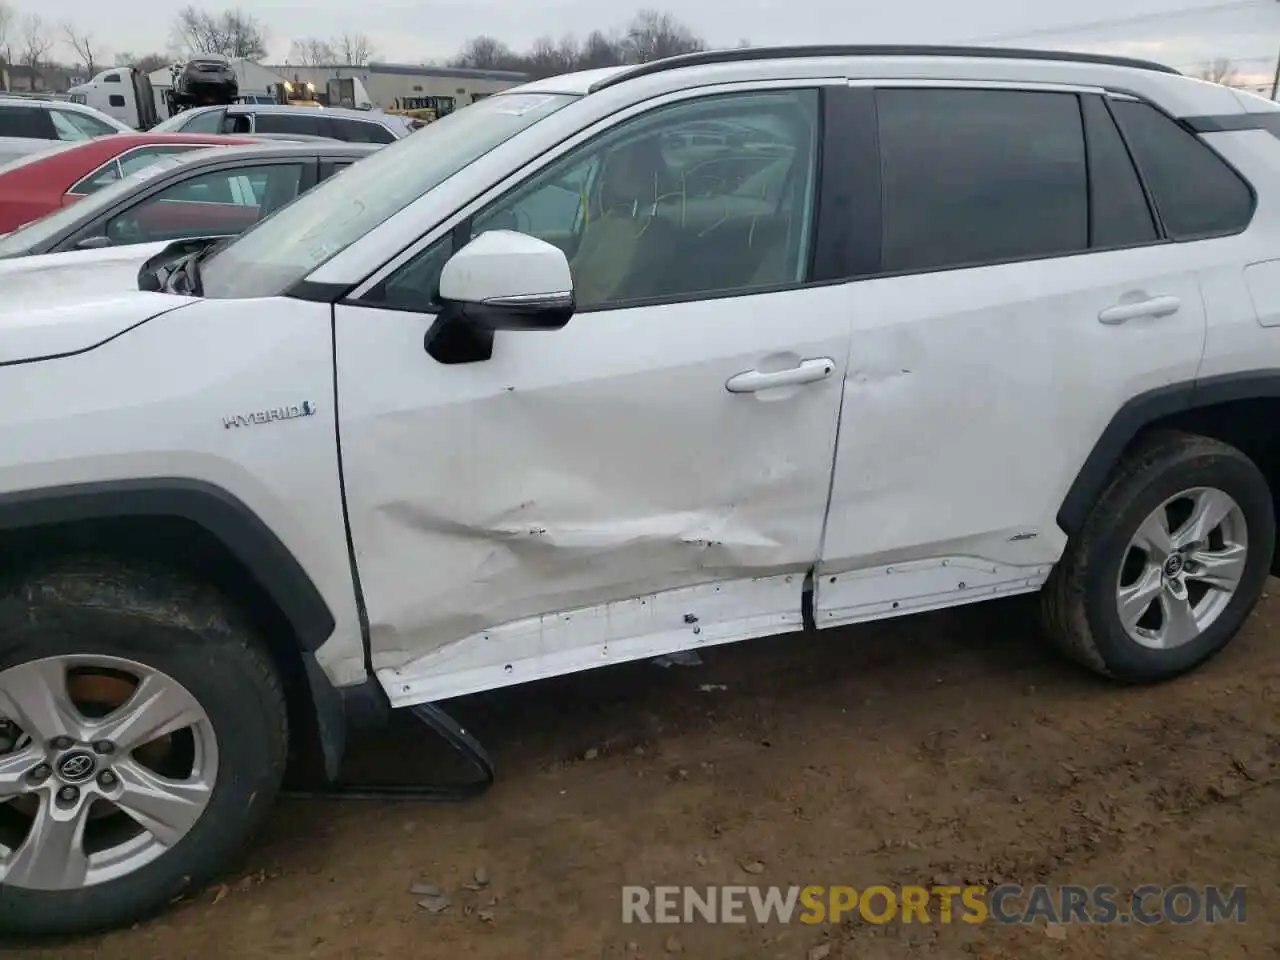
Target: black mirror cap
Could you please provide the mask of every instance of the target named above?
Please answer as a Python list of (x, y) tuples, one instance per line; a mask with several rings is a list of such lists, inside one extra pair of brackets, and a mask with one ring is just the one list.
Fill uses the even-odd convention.
[(146, 291), (161, 291), (164, 287), (164, 283), (173, 267), (192, 254), (200, 252), (213, 245), (229, 238), (226, 234), (174, 240), (142, 264), (137, 275), (138, 289)]
[(577, 307), (572, 293), (535, 296), (499, 298), (480, 302), (458, 303), (456, 307), (463, 321), (480, 329), (491, 331), (552, 331), (562, 329), (572, 317)]

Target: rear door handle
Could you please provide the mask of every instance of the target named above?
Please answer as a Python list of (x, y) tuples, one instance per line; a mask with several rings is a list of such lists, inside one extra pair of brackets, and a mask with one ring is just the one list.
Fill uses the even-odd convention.
[(1109, 325), (1118, 325), (1133, 319), (1147, 317), (1158, 318), (1172, 315), (1180, 309), (1181, 303), (1180, 298), (1173, 296), (1159, 296), (1132, 303), (1122, 303), (1103, 309), (1098, 316), (1099, 322)]
[(811, 383), (825, 379), (833, 373), (835, 366), (832, 358), (809, 358), (794, 367), (774, 372), (763, 372), (756, 370), (745, 371), (730, 378), (726, 383), (726, 389), (732, 393), (751, 393), (772, 388)]

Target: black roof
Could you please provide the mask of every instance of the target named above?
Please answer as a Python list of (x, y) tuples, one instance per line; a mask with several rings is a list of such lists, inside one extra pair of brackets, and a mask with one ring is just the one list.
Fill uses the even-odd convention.
[(637, 65), (602, 79), (591, 86), (591, 92), (613, 86), (636, 78), (682, 67), (775, 59), (841, 57), (948, 57), (1037, 60), (1086, 63), (1126, 67), (1179, 75), (1176, 69), (1153, 61), (1097, 54), (1038, 49), (1001, 47), (926, 45), (806, 45), (798, 46), (760, 47), (705, 51), (681, 55)]

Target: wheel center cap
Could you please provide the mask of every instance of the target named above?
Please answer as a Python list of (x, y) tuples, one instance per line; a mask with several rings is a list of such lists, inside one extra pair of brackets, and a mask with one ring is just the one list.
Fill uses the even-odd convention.
[(66, 754), (57, 761), (56, 770), (59, 779), (68, 784), (79, 784), (91, 779), (96, 771), (97, 761), (93, 754), (87, 751), (73, 751)]
[(1184, 558), (1179, 554), (1176, 553), (1169, 556), (1164, 564), (1163, 571), (1166, 578), (1172, 578), (1176, 577), (1182, 573), (1184, 569)]

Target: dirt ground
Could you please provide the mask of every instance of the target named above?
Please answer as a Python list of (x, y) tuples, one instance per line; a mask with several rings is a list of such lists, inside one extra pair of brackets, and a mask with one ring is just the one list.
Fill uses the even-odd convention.
[[(1029, 601), (1015, 600), (802, 638), (785, 637), (708, 651), (699, 667), (632, 665), (459, 701), (455, 710), (495, 753), (499, 782), (483, 798), (458, 806), (286, 800), (227, 886), (210, 890), (133, 931), (22, 954), (61, 960), (180, 960), (184, 958), (601, 958), (918, 958), (1224, 958), (1280, 956), (1280, 829), (1280, 599), (1267, 599), (1232, 648), (1195, 675), (1159, 688), (1124, 689), (1077, 670), (1043, 648)], [(1025, 927), (955, 924), (623, 925), (621, 884), (939, 884), (983, 883), (1248, 885), (1246, 922), (1203, 925)], [(430, 735), (407, 725), (393, 745), (367, 751), (365, 774), (389, 778), (431, 773)], [(408, 888), (423, 876), (446, 888), (454, 903), (442, 914), (425, 911)], [(478, 867), (490, 875), (486, 890), (464, 889)]]

